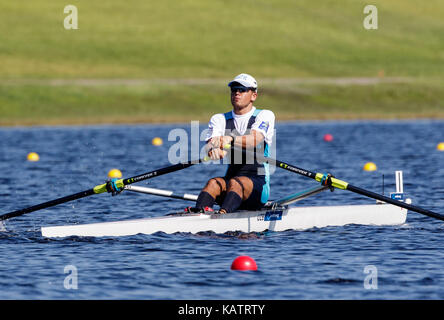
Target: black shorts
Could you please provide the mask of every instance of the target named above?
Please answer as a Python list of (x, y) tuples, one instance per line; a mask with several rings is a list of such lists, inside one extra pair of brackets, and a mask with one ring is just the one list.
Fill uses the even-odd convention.
[[(239, 208), (239, 210), (257, 210), (263, 207), (264, 203), (261, 202), (263, 187), (266, 183), (265, 176), (243, 176), (252, 180), (253, 184), (253, 188), (252, 192), (248, 198), (243, 202)], [(219, 206), (222, 205), (224, 199), (227, 192), (223, 192), (220, 196), (216, 197), (215, 201)], [(226, 177), (220, 177), (225, 180), (227, 187), (231, 178)]]

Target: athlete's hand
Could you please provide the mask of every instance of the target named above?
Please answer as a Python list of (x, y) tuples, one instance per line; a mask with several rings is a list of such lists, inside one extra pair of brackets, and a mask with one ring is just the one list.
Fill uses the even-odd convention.
[(235, 139), (231, 136), (222, 136), (220, 139), (221, 149), (223, 149), (226, 145), (230, 145), (233, 141)]
[(212, 160), (218, 160), (222, 159), (227, 155), (227, 151), (219, 149), (220, 148), (213, 148), (212, 150), (211, 148), (208, 154)]
[(223, 137), (219, 137), (220, 136), (216, 137), (212, 137), (209, 142), (209, 148), (212, 149), (220, 149), (221, 143), (221, 138)]
[(220, 137), (215, 137), (211, 138), (209, 143), (211, 148), (216, 148), (223, 149), (224, 147), (224, 146), (228, 145), (233, 141), (233, 137), (229, 136), (218, 136)]

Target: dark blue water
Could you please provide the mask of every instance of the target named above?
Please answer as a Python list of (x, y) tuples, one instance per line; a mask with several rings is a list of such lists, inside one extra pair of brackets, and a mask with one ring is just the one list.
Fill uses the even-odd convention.
[[(140, 235), (127, 237), (46, 239), (40, 235), (40, 226), (99, 222), (161, 215), (184, 208), (189, 202), (124, 192), (116, 197), (106, 194), (96, 195), (8, 220), (5, 231), (0, 233), (0, 299), (444, 299), (444, 279), (443, 222), (411, 212), (405, 225), (384, 227), (358, 226), (333, 227), (303, 231), (269, 232), (246, 235), (237, 233), (168, 234)], [(110, 168), (120, 168), (125, 178), (169, 165), (168, 150), (176, 141), (168, 141), (168, 133), (175, 128), (190, 130), (188, 125), (115, 126), (0, 129), (0, 214), (89, 189), (105, 181)], [(394, 170), (404, 170), (405, 194), (413, 200), (413, 204), (444, 214), (444, 152), (436, 151), (436, 145), (444, 139), (444, 122), (440, 121), (406, 122), (344, 122), (278, 123), (276, 158), (312, 171), (331, 172), (339, 178), (366, 189), (382, 193), (382, 175), (385, 175), (385, 194), (394, 190)], [(197, 193), (209, 177), (225, 173), (225, 168), (213, 165), (196, 165), (185, 170), (142, 182), (142, 186), (170, 189), (180, 192)], [(278, 169), (271, 177), (272, 199), (315, 185), (315, 181)], [(347, 191), (335, 190), (304, 200), (299, 205), (367, 204), (374, 201)], [(239, 255), (248, 255), (256, 259), (259, 272), (230, 271), (231, 262)], [(364, 172), (361, 167), (370, 160), (378, 165), (377, 172)], [(39, 153), (40, 162), (26, 162), (26, 155), (32, 151)], [(369, 274), (363, 271), (370, 266), (374, 269), (371, 288), (367, 287)], [(151, 146), (151, 139), (157, 136), (164, 140), (164, 146)], [(335, 141), (328, 143), (321, 139), (326, 132), (333, 134)]]

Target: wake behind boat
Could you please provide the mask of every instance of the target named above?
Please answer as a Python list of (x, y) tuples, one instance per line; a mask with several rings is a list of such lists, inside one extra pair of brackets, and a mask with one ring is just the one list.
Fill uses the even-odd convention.
[[(223, 233), (231, 231), (251, 232), (297, 230), (304, 230), (312, 228), (320, 228), (330, 226), (342, 226), (351, 224), (380, 226), (385, 225), (399, 225), (405, 223), (407, 215), (407, 209), (381, 202), (375, 204), (363, 205), (328, 206), (296, 207), (289, 208), (288, 205), (329, 189), (323, 186), (318, 186), (268, 203), (263, 210), (255, 211), (241, 211), (223, 214), (213, 212), (195, 213), (178, 212), (159, 217), (78, 225), (43, 227), (41, 231), (43, 237), (57, 237), (80, 236), (86, 237), (125, 236), (140, 234), (152, 234), (157, 232), (172, 233), (180, 232), (195, 233), (207, 231), (212, 231), (216, 233)], [(124, 188), (131, 191), (187, 200), (194, 201), (196, 196), (187, 194), (177, 195), (170, 191), (133, 186), (128, 186)], [(397, 191), (392, 198), (402, 198), (402, 179), (397, 179)], [(399, 171), (397, 177), (401, 176)]]

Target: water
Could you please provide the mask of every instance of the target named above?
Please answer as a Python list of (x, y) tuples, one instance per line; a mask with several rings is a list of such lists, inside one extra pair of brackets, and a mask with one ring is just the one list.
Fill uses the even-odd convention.
[[(0, 232), (0, 299), (444, 299), (444, 289), (442, 237), (443, 222), (411, 212), (405, 225), (384, 227), (358, 226), (333, 227), (303, 231), (268, 232), (245, 235), (237, 233), (217, 234), (208, 232), (195, 235), (182, 233), (170, 235), (162, 233), (124, 237), (47, 239), (40, 235), (40, 226), (99, 222), (160, 215), (186, 207), (190, 202), (125, 192), (115, 197), (106, 194), (96, 195), (8, 220), (5, 231)], [(148, 125), (144, 126), (115, 126), (32, 128), (0, 128), (0, 192), (1, 214), (88, 189), (106, 180), (107, 171), (118, 167), (126, 178), (169, 165), (168, 149), (176, 141), (168, 141), (168, 133), (174, 128), (190, 129), (187, 125)], [(276, 158), (315, 172), (331, 172), (339, 178), (366, 189), (382, 193), (382, 175), (385, 175), (385, 195), (394, 190), (394, 170), (403, 170), (405, 194), (417, 205), (444, 214), (444, 152), (436, 151), (436, 145), (444, 139), (444, 121), (407, 122), (340, 122), (278, 123), (277, 148)], [(197, 165), (184, 170), (148, 180), (139, 185), (197, 194), (209, 177), (223, 173), (225, 169), (218, 166)], [(273, 198), (316, 185), (313, 180), (278, 169), (272, 176), (271, 185)], [(302, 205), (366, 204), (374, 201), (347, 191), (336, 190), (303, 200)], [(238, 272), (230, 270), (231, 262), (239, 255), (249, 255), (255, 259), (259, 268), (258, 272)], [(377, 172), (364, 172), (361, 167), (370, 160), (378, 165)], [(32, 151), (39, 153), (40, 162), (26, 162), (26, 155)], [(151, 139), (157, 136), (164, 138), (164, 146), (151, 146)], [(326, 132), (334, 135), (334, 142), (326, 143), (321, 139)]]

